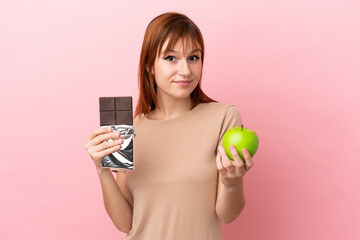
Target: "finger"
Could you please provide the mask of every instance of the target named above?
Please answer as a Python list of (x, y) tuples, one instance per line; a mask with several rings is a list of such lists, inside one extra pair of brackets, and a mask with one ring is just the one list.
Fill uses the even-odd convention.
[(242, 151), (243, 157), (244, 155), (245, 163), (245, 167), (246, 169), (250, 169), (253, 165), (254, 164), (252, 158), (250, 154), (246, 148), (243, 148)]
[(98, 145), (94, 146), (94, 151), (96, 152), (100, 152), (108, 148), (115, 147), (113, 146), (120, 145), (120, 147), (123, 142), (123, 140), (121, 137), (120, 139), (113, 141), (105, 141)]
[(217, 168), (220, 174), (220, 175), (224, 176), (226, 173), (226, 171), (224, 167), (221, 162), (221, 156), (219, 152), (218, 151), (216, 158), (216, 162)]
[(90, 141), (90, 145), (94, 145), (94, 146), (98, 145), (107, 140), (111, 140), (118, 139), (120, 136), (120, 132), (118, 131), (114, 132), (113, 132), (101, 134), (96, 137)]
[(234, 159), (235, 166), (240, 167), (242, 167), (244, 164), (235, 146), (234, 145), (230, 145), (229, 148), (230, 152), (232, 155)]
[(87, 139), (87, 141), (90, 141), (96, 137), (100, 134), (107, 133), (112, 131), (111, 127), (107, 127), (101, 128), (102, 127), (98, 128), (97, 128), (93, 130), (90, 134)]
[(97, 159), (101, 159), (101, 160), (106, 156), (120, 149), (121, 146), (119, 145), (115, 145), (115, 146), (108, 148), (102, 151), (96, 153), (95, 155)]
[(227, 172), (233, 173), (235, 168), (232, 162), (228, 157), (223, 146), (221, 144), (218, 148), (218, 152), (219, 152), (221, 156), (221, 160), (222, 164), (225, 168)]

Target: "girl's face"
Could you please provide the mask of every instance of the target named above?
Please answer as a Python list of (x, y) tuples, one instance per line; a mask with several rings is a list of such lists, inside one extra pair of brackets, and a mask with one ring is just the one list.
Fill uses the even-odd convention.
[(187, 44), (188, 50), (187, 48), (184, 54), (184, 47), (181, 39), (178, 40), (170, 53), (165, 54), (164, 51), (168, 43), (169, 39), (164, 44), (161, 50), (160, 57), (156, 57), (154, 65), (154, 73), (157, 86), (157, 93), (158, 99), (164, 100), (167, 99), (181, 99), (188, 98), (193, 90), (195, 89), (199, 82), (202, 70), (201, 55), (200, 48), (194, 49), (190, 49), (192, 44)]

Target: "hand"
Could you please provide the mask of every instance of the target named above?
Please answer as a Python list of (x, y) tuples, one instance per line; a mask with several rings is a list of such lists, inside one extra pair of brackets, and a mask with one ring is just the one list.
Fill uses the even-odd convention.
[[(97, 169), (101, 169), (101, 162), (104, 157), (120, 149), (123, 142), (123, 138), (120, 138), (120, 132), (112, 132), (112, 127), (108, 127), (104, 128), (98, 128), (93, 130), (88, 137), (85, 146), (86, 149), (94, 162)], [(114, 141), (105, 141), (113, 138)]]
[(249, 153), (246, 148), (242, 149), (242, 153), (245, 159), (245, 162), (241, 159), (234, 145), (229, 146), (229, 149), (235, 161), (230, 160), (227, 155), (223, 146), (221, 144), (218, 148), (218, 153), (216, 159), (217, 168), (219, 172), (221, 180), (224, 186), (229, 188), (234, 187), (240, 182), (247, 171), (253, 166), (253, 162), (251, 157)]

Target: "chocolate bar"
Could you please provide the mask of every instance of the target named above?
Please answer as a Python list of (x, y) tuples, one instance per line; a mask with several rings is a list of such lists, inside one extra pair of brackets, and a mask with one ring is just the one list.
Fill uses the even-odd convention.
[(100, 117), (100, 126), (113, 125), (122, 125), (120, 124), (133, 125), (132, 102), (132, 97), (99, 97)]
[[(118, 131), (123, 139), (123, 143), (121, 144), (121, 148), (114, 152), (106, 156), (102, 160), (102, 167), (106, 168), (110, 168), (114, 171), (118, 171), (118, 169), (125, 169), (134, 170), (133, 151), (133, 140), (136, 134), (135, 129), (133, 125), (132, 102), (132, 97), (100, 97), (99, 100), (100, 124), (101, 127), (107, 126), (111, 126), (113, 132)], [(113, 139), (109, 139), (105, 141), (113, 141)]]

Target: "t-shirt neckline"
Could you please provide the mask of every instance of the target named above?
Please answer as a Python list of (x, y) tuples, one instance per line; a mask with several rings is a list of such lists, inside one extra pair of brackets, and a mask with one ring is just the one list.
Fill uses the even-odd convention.
[(193, 112), (197, 109), (198, 109), (199, 106), (203, 104), (201, 103), (199, 103), (199, 104), (190, 110), (186, 112), (185, 113), (173, 118), (165, 120), (156, 120), (147, 118), (144, 113), (141, 114), (142, 118), (149, 122), (154, 123), (167, 123), (176, 121), (180, 120), (186, 116)]

